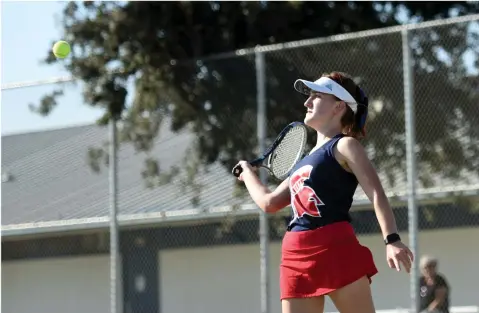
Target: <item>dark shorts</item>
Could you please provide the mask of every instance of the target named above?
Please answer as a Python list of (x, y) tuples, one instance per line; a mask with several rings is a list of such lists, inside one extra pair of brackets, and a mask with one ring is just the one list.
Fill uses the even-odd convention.
[(287, 232), (283, 238), (282, 247), (282, 257), (280, 267), (280, 281), (281, 299), (311, 297), (324, 295), (341, 288), (365, 276), (370, 278), (378, 272), (370, 250), (360, 244), (349, 222), (339, 222), (313, 230), (297, 232)]

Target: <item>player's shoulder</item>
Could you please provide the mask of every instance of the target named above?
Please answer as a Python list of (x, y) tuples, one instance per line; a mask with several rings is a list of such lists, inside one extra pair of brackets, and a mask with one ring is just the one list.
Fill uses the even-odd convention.
[(364, 148), (360, 141), (353, 137), (349, 136), (344, 136), (338, 140), (337, 146), (337, 150), (342, 154), (347, 154), (359, 152), (364, 150)]
[(361, 143), (356, 139), (352, 137), (348, 136), (342, 136), (338, 141), (334, 149), (334, 155), (339, 164), (343, 167), (346, 171), (351, 172), (351, 170), (348, 163), (358, 158), (365, 158), (365, 152), (363, 147)]

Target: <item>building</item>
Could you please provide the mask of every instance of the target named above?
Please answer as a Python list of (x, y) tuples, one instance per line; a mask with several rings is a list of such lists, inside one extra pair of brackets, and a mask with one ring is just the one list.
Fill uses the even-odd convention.
[[(109, 312), (109, 189), (108, 170), (104, 167), (96, 174), (87, 165), (87, 148), (101, 145), (107, 138), (107, 129), (90, 125), (25, 134), (3, 136), (2, 145), (2, 313)], [(197, 179), (203, 185), (198, 205), (194, 206), (190, 200), (196, 194), (182, 189), (178, 180), (154, 189), (146, 188), (141, 173), (145, 155), (137, 154), (131, 146), (123, 145), (119, 153), (119, 209), (122, 291), (124, 312), (163, 313), (260, 312), (258, 221), (257, 211), (248, 199), (233, 197), (234, 179), (226, 169), (217, 164)], [(419, 191), (419, 245), (422, 253), (431, 253), (440, 259), (440, 271), (444, 273), (452, 286), (452, 306), (479, 305), (476, 283), (479, 279), (478, 264), (479, 213), (472, 208), (478, 200), (477, 185), (469, 185)], [(409, 306), (409, 277), (404, 273), (397, 273), (386, 267), (384, 247), (374, 213), (362, 193), (358, 190), (353, 211), (354, 225), (362, 243), (371, 249), (380, 272), (372, 281), (377, 309), (390, 309)], [(171, 133), (166, 123), (151, 155), (159, 158), (161, 167), (167, 168), (177, 163), (192, 138), (187, 132)], [(278, 276), (281, 230), (287, 219), (286, 215), (273, 219), (270, 235), (271, 312), (280, 312)], [(404, 184), (390, 191), (402, 237), (407, 240), (407, 213)], [(335, 310), (329, 302), (325, 310)]]

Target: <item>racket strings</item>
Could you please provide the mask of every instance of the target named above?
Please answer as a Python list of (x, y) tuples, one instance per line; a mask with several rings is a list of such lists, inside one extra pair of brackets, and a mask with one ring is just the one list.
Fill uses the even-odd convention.
[(305, 128), (301, 126), (295, 126), (288, 131), (271, 156), (270, 163), (270, 168), (274, 176), (281, 180), (287, 177), (287, 176), (294, 166), (302, 157), (306, 145), (307, 137), (307, 133)]

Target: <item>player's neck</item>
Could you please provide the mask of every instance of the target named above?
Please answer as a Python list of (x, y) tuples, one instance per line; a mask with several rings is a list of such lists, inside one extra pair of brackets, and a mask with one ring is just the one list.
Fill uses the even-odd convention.
[(328, 127), (326, 126), (321, 129), (317, 130), (317, 140), (316, 147), (320, 147), (321, 146), (335, 136), (340, 133), (341, 133), (341, 129), (337, 127)]

